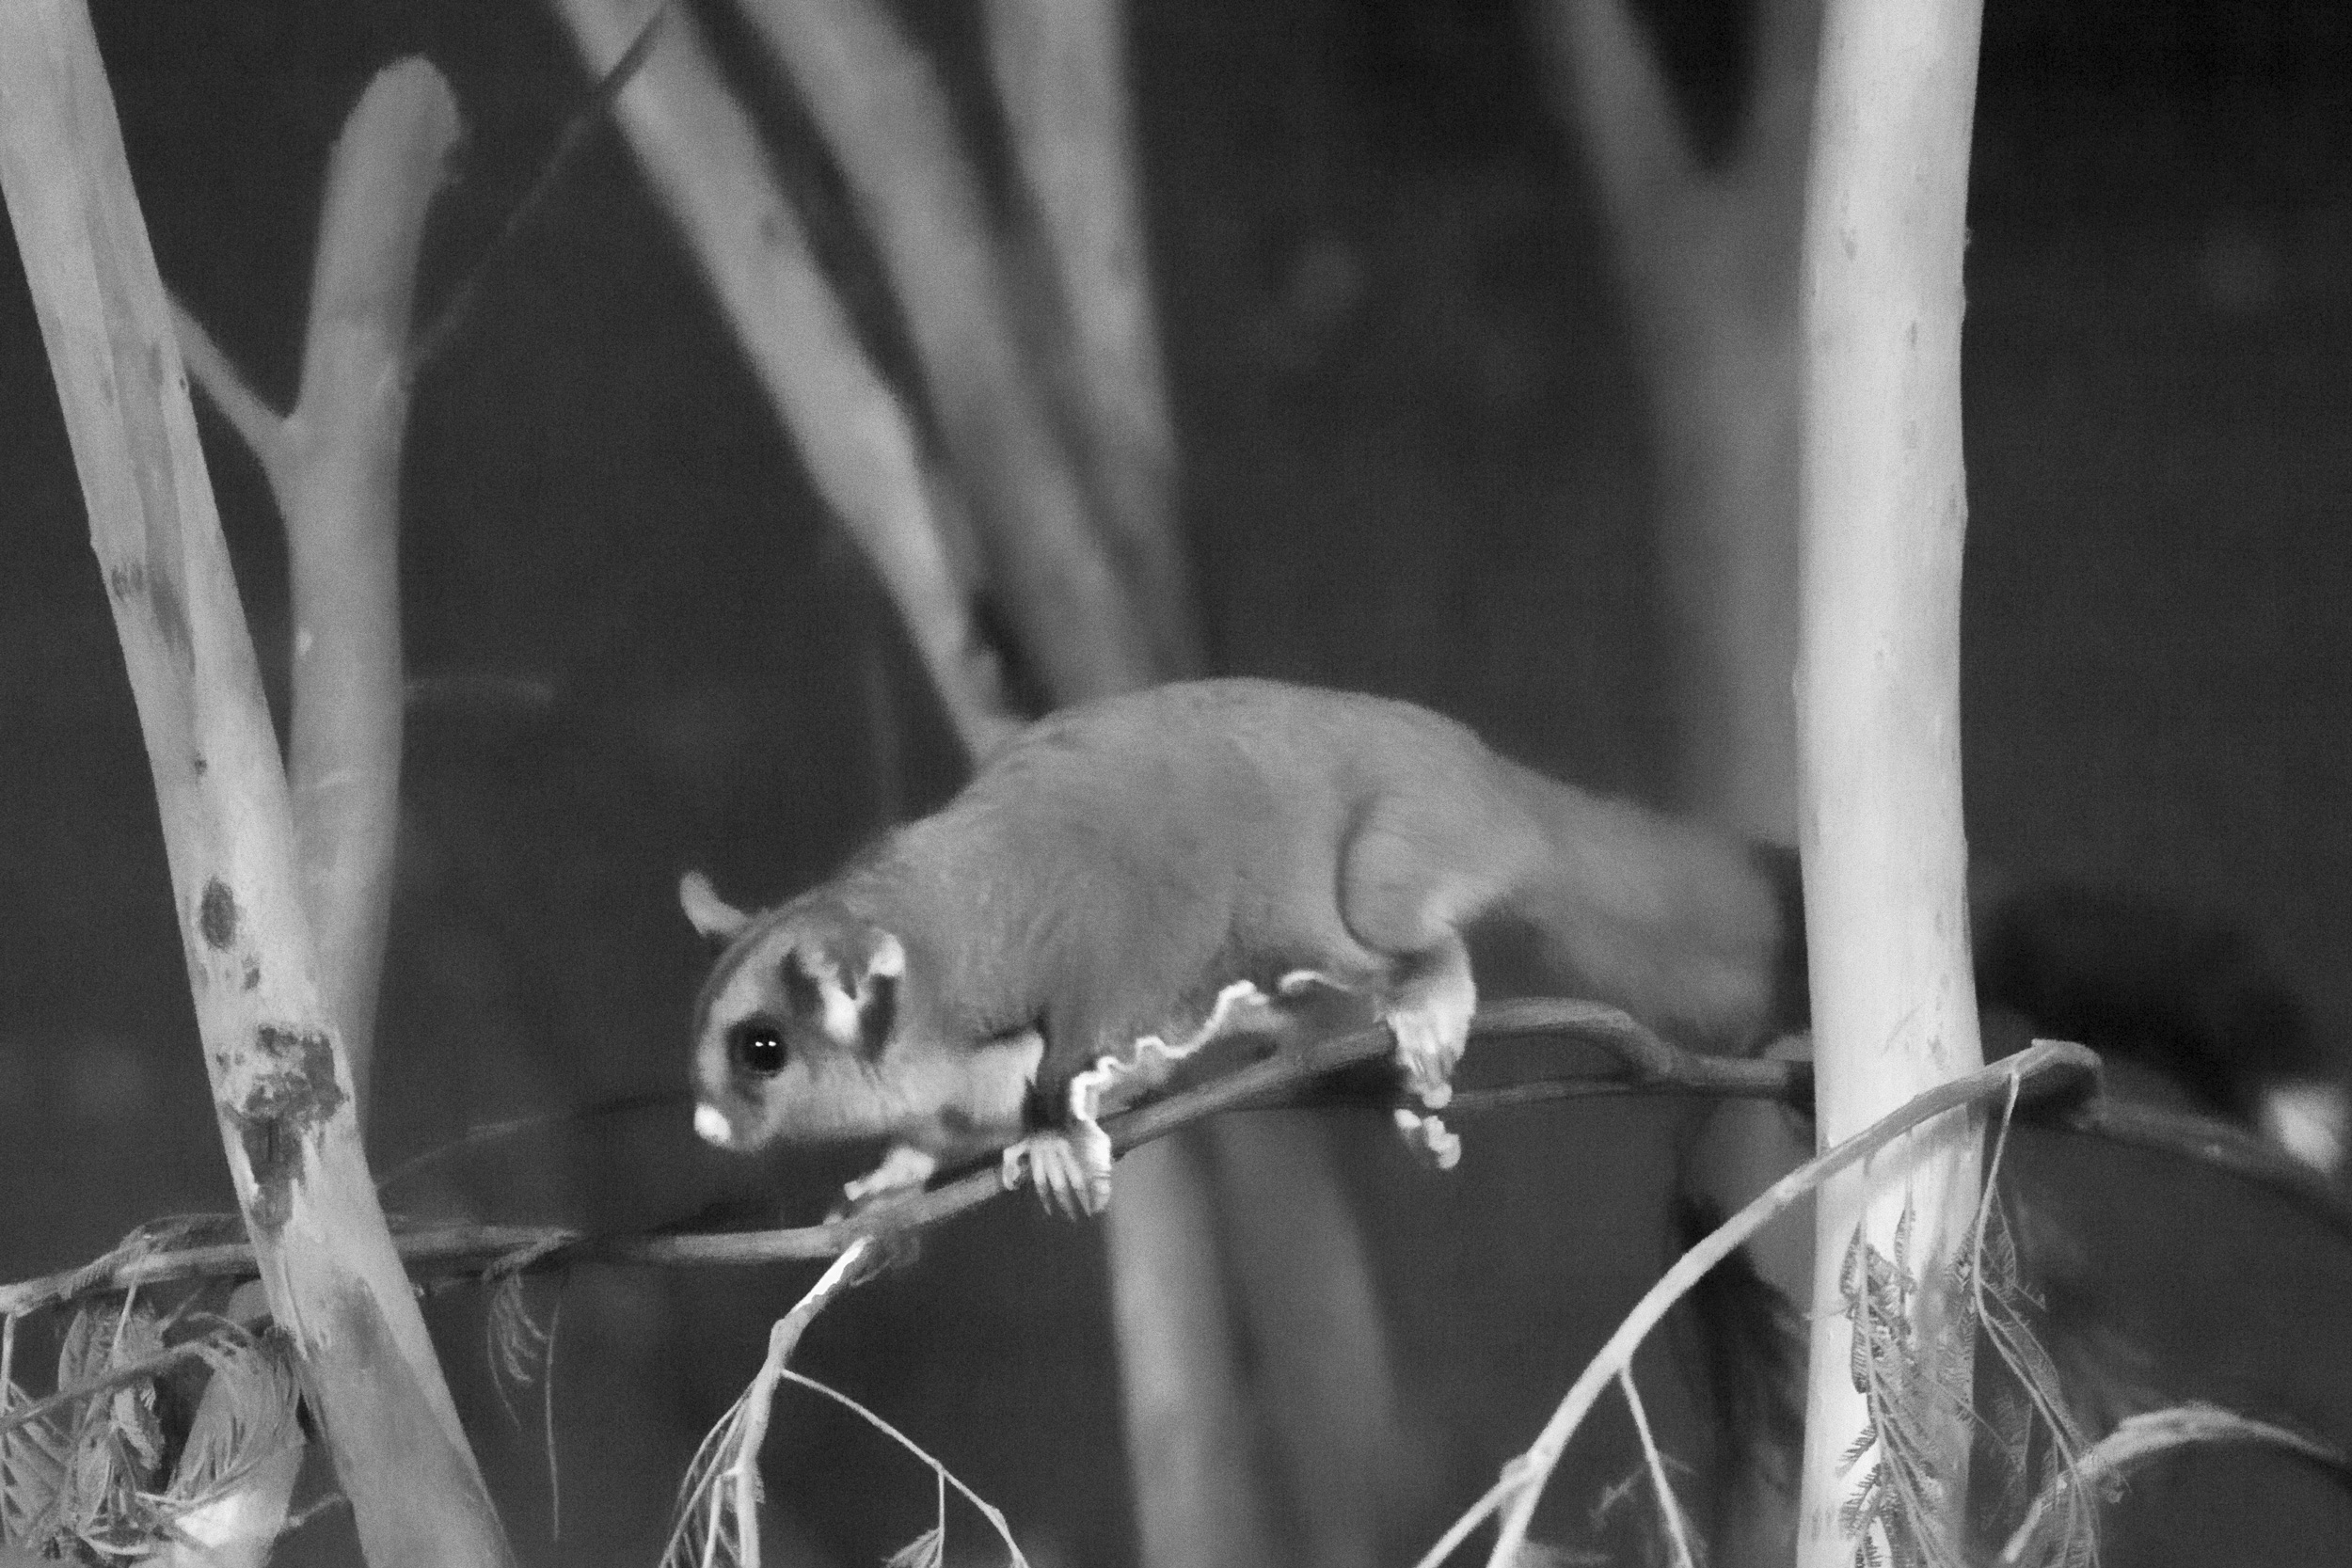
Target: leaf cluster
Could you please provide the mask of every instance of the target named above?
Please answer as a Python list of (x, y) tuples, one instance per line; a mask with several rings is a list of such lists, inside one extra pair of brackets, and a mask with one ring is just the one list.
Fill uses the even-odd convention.
[(37, 1398), (16, 1380), (20, 1319), (9, 1318), (0, 1337), (0, 1548), (37, 1558), (98, 1564), (145, 1557), (177, 1537), (180, 1521), (235, 1491), (260, 1465), (301, 1442), (297, 1385), (288, 1349), (275, 1334), (258, 1334), (211, 1312), (160, 1311), (128, 1294), (87, 1301), (60, 1335), (53, 1392)]

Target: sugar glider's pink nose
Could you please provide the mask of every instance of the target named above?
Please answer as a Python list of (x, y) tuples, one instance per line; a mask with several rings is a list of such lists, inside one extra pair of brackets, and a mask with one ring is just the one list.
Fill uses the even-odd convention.
[(727, 1116), (715, 1106), (704, 1102), (696, 1107), (693, 1118), (694, 1130), (705, 1141), (720, 1148), (733, 1148), (735, 1142), (735, 1135)]

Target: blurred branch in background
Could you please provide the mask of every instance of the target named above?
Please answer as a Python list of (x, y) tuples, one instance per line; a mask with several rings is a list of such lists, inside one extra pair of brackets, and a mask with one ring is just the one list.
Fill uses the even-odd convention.
[[(1676, 788), (1682, 805), (1757, 839), (1794, 841), (1798, 780), (1793, 688), (1797, 626), (1798, 261), (1821, 0), (1764, 0), (1747, 10), (1750, 33), (1730, 142), (1708, 159), (1666, 74), (1662, 52), (1626, 0), (1533, 0), (1533, 28), (1557, 117), (1568, 126), (1599, 195), (1646, 385), (1656, 538), (1663, 582), (1675, 723)], [(1774, 1432), (1754, 1430), (1725, 1382), (1757, 1323), (1716, 1321), (1743, 1299), (1716, 1293), (1701, 1300), (1697, 1329), (1712, 1345), (1715, 1455), (1710, 1538), (1722, 1560), (1762, 1565), (1789, 1561), (1795, 1543), (1795, 1459)], [(1771, 1110), (1734, 1104), (1710, 1117), (1685, 1148), (1678, 1178), (1684, 1204), (1709, 1215), (1736, 1212), (1804, 1153)], [(1748, 1249), (1757, 1284), (1798, 1309), (1811, 1289), (1809, 1202)]]
[[(1044, 371), (1020, 333), (1009, 267), (977, 173), (960, 149), (946, 100), (930, 65), (874, 0), (741, 0), (747, 16), (797, 88), (855, 197), (913, 341), (947, 467), (968, 508), (984, 562), (981, 583), (1017, 630), (1022, 650), (1057, 706), (1199, 672), (1191, 642), (1171, 649), (1159, 626), (1191, 625), (1187, 602), (1159, 602), (1113, 558), (1082, 459), (1053, 415)], [(1123, 161), (1127, 150), (1111, 146), (1103, 155)]]
[(1647, 385), (1659, 552), (1666, 587), (1677, 736), (1679, 804), (1753, 836), (1787, 843), (1796, 829), (1797, 761), (1791, 689), (1796, 650), (1797, 269), (1820, 0), (1763, 0), (1756, 8), (1739, 129), (1715, 162), (1704, 161), (1652, 44), (1626, 0), (1534, 0), (1534, 29), (1558, 113), (1571, 127), (1600, 195)]
[[(305, 918), (297, 827), (185, 389), (172, 322), (129, 175), (113, 100), (86, 9), (74, 0), (46, 0), (0, 12), (0, 176), (41, 324), (148, 750), (203, 1052), (228, 1161), (274, 1320), (290, 1343), (372, 1563), (503, 1564), (509, 1553), (368, 1177), (337, 1005), (354, 992), (327, 978)], [(381, 136), (389, 181), (419, 212), (438, 182), (455, 119), (437, 76), (411, 73), (388, 88), (337, 173), (374, 163), (361, 140)], [(414, 226), (396, 213), (371, 233), (385, 248), (374, 268), (323, 261), (328, 316), (358, 306), (364, 345), (314, 340), (305, 390), (397, 354), (398, 339), (379, 332), (408, 298), (399, 236)], [(381, 930), (382, 911), (352, 921), (358, 931)], [(353, 451), (385, 451), (381, 435), (352, 443)], [(373, 736), (360, 743), (370, 758), (386, 754)], [(388, 516), (372, 491), (362, 511)]]
[[(872, 365), (845, 309), (815, 261), (802, 220), (781, 190), (750, 118), (734, 100), (690, 13), (674, 8), (660, 14), (653, 51), (620, 95), (615, 113), (642, 170), (701, 269), (732, 332), (827, 503), (866, 553), (900, 607), (908, 631), (966, 750), (985, 756), (1014, 726), (996, 665), (973, 615), (974, 581), (957, 561), (942, 508), (950, 503), (902, 402)], [(592, 75), (601, 78), (616, 67), (658, 8), (611, 0), (553, 0)]]
[(1178, 454), (1162, 367), (1128, 80), (1126, 8), (1112, 0), (990, 0), (986, 15), (991, 64), (1019, 179), (1015, 199), (1030, 222), (1015, 233), (1014, 286), (1044, 290), (1058, 309), (1029, 311), (1029, 325), (1050, 341), (1032, 347), (1086, 443), (1098, 516), (1110, 531), (1154, 629), (1167, 668), (1192, 671), (1204, 663), (1192, 620), (1192, 578), (1174, 506)]

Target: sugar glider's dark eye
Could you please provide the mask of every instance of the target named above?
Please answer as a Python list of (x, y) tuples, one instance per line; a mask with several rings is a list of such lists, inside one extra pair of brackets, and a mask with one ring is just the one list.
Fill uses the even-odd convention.
[(728, 1043), (731, 1059), (739, 1069), (760, 1077), (773, 1076), (781, 1071), (786, 1064), (787, 1052), (782, 1033), (771, 1021), (756, 1017), (735, 1024), (728, 1032)]

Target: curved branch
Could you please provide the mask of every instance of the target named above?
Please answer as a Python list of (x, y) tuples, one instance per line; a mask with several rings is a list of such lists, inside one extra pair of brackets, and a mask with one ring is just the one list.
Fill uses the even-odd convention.
[[(748, 1266), (835, 1257), (862, 1235), (886, 1239), (916, 1232), (993, 1199), (1006, 1190), (993, 1163), (879, 1211), (832, 1224), (750, 1231), (674, 1231), (599, 1236), (560, 1227), (425, 1222), (397, 1227), (396, 1246), (412, 1274), (449, 1283), (468, 1282), (484, 1273), (546, 1269), (578, 1263), (669, 1267)], [(1504, 1002), (1482, 1010), (1471, 1026), (1476, 1039), (1549, 1038), (1601, 1051), (1612, 1062), (1594, 1070), (1456, 1091), (1446, 1111), (1453, 1117), (1574, 1099), (1646, 1095), (1769, 1099), (1809, 1113), (1813, 1074), (1806, 1061), (1722, 1058), (1675, 1047), (1617, 1009), (1577, 999)], [(2096, 1138), (2214, 1169), (2283, 1198), (2352, 1246), (2352, 1207), (2305, 1166), (2235, 1127), (2206, 1117), (2116, 1101), (2096, 1091), (2096, 1073), (2070, 1072), (2026, 1093), (2018, 1113), (2023, 1123), (2062, 1135)], [(1386, 1088), (1333, 1082), (1339, 1070), (1389, 1060), (1393, 1042), (1385, 1028), (1366, 1028), (1303, 1044), (1111, 1118), (1104, 1126), (1119, 1154), (1223, 1112), (1286, 1108), (1387, 1110), (1395, 1099)], [(0, 1319), (102, 1292), (202, 1278), (250, 1276), (255, 1270), (249, 1245), (219, 1240), (235, 1227), (198, 1218), (145, 1227), (107, 1253), (75, 1269), (0, 1287)], [(2069, 1063), (2090, 1056), (2084, 1047), (2069, 1046)]]
[(2012, 1094), (2018, 1103), (2085, 1092), (2098, 1083), (2098, 1057), (2083, 1046), (2041, 1040), (2020, 1054), (1931, 1086), (1787, 1175), (1681, 1256), (1649, 1290), (1578, 1379), (1529, 1449), (1506, 1467), (1503, 1477), (1420, 1560), (1420, 1568), (1435, 1568), (1488, 1515), (1500, 1512), (1503, 1519), (1491, 1562), (1507, 1563), (1519, 1556), (1538, 1496), (1575, 1430), (1602, 1387), (1630, 1365), (1633, 1353), (1664, 1315), (1701, 1277), (1772, 1219), (1820, 1186), (1828, 1177), (1851, 1167), (1896, 1139), (1951, 1111)]

